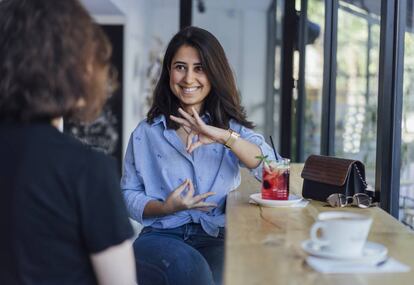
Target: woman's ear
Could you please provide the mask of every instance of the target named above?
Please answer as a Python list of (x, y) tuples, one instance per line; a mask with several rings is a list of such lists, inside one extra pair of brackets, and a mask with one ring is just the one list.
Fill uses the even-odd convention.
[(82, 97), (78, 99), (76, 103), (76, 107), (78, 108), (82, 108), (86, 106), (86, 100)]

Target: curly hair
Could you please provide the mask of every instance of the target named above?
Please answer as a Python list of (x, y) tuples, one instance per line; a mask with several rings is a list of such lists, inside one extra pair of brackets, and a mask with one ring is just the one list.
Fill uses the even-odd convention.
[(168, 128), (178, 129), (179, 125), (173, 121), (169, 119), (169, 115), (182, 116), (177, 112), (180, 106), (180, 102), (171, 90), (169, 84), (171, 63), (174, 56), (181, 46), (189, 46), (194, 48), (198, 51), (202, 65), (210, 82), (212, 87), (210, 92), (205, 99), (202, 111), (210, 114), (211, 120), (210, 124), (217, 127), (224, 128), (228, 128), (230, 119), (233, 119), (243, 125), (250, 128), (254, 127), (253, 122), (247, 121), (245, 111), (241, 104), (234, 77), (227, 59), (224, 50), (218, 40), (209, 32), (203, 29), (196, 27), (187, 27), (176, 34), (171, 40), (167, 47), (165, 54), (160, 77), (154, 91), (152, 105), (147, 115), (147, 120), (151, 123), (155, 118), (161, 114), (165, 116)]
[[(104, 33), (92, 20), (90, 16), (78, 0), (2, 0), (0, 4), (0, 121), (8, 121), (27, 122), (39, 120), (48, 120), (62, 116), (76, 120), (91, 120), (98, 115), (106, 98), (105, 87), (107, 76), (102, 76), (108, 69), (111, 52), (111, 47)], [(80, 98), (85, 103), (83, 107), (79, 106)], [(99, 78), (106, 78), (99, 80), (96, 74), (101, 74)]]

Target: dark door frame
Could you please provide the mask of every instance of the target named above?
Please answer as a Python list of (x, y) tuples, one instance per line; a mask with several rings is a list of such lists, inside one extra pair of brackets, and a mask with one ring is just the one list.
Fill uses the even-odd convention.
[(401, 150), (401, 133), (403, 85), (404, 34), (404, 29), (406, 21), (406, 0), (382, 0), (381, 5), (380, 55), (378, 111), (377, 136), (377, 141), (375, 189), (381, 194), (381, 207), (398, 219), (399, 207), (400, 172)]

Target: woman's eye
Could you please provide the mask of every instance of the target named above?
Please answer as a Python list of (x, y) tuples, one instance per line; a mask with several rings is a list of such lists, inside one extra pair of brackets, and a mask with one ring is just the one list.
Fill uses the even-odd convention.
[(195, 71), (199, 72), (203, 72), (203, 67), (201, 66), (196, 66), (195, 69)]
[(182, 71), (180, 70), (185, 70), (185, 66), (183, 65), (176, 65), (175, 67), (176, 69)]

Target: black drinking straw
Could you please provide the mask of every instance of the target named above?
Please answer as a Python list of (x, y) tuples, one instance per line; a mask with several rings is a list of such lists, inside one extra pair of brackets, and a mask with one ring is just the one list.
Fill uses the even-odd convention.
[(276, 161), (278, 161), (278, 158), (275, 148), (272, 137), (270, 134), (269, 138), (270, 136), (271, 146), (272, 144), (272, 149), (273, 149)]

